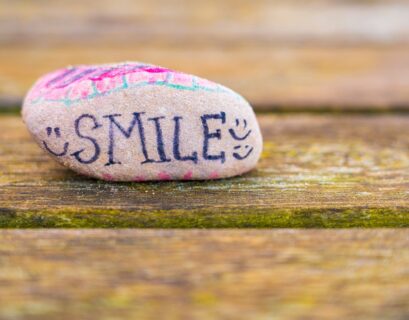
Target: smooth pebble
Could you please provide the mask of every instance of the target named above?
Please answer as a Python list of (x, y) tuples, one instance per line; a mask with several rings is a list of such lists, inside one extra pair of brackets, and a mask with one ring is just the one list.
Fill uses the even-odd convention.
[(81, 174), (111, 181), (185, 180), (200, 179), (216, 179), (240, 175), (256, 167), (262, 150), (262, 138), (255, 114), (247, 101), (234, 91), (216, 83), (191, 75), (148, 64), (133, 62), (102, 65), (83, 65), (65, 68), (45, 75), (36, 82), (25, 98), (22, 114), (25, 124), (37, 143), (59, 163)]

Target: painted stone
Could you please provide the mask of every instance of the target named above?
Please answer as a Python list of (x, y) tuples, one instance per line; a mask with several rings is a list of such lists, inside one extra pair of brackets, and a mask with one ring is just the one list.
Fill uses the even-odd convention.
[(262, 151), (262, 136), (254, 113), (248, 102), (237, 93), (219, 84), (194, 76), (152, 65), (134, 62), (116, 64), (67, 67), (45, 75), (36, 82), (25, 98), (22, 114), (26, 126), (38, 144), (59, 163), (81, 174), (105, 180), (118, 181), (179, 180), (224, 178), (242, 174), (255, 167)]

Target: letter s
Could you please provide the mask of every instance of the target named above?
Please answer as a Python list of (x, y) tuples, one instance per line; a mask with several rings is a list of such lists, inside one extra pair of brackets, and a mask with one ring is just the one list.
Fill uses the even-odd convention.
[(83, 114), (75, 120), (75, 131), (78, 137), (89, 141), (93, 144), (95, 150), (93, 155), (92, 157), (88, 159), (84, 159), (80, 156), (81, 154), (85, 149), (81, 149), (71, 154), (71, 156), (75, 157), (77, 161), (83, 164), (90, 164), (94, 162), (99, 158), (100, 152), (100, 148), (97, 142), (94, 138), (84, 135), (80, 132), (80, 127), (82, 120), (87, 118), (92, 120), (94, 125), (91, 129), (94, 130), (102, 126), (102, 125), (99, 124), (94, 116), (89, 114)]

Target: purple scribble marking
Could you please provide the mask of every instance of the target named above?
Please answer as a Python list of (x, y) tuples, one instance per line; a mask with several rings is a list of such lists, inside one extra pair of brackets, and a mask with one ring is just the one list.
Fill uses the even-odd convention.
[[(51, 85), (57, 83), (53, 88), (63, 88), (76, 82), (84, 80), (101, 81), (107, 78), (113, 78), (122, 76), (127, 75), (133, 73), (143, 72), (152, 73), (158, 73), (171, 72), (171, 70), (163, 68), (157, 67), (153, 68), (149, 67), (131, 66), (131, 68), (128, 66), (121, 68), (113, 68), (98, 70), (100, 69), (92, 68), (83, 70), (74, 68), (69, 70), (61, 75), (50, 81), (46, 85), (47, 87), (51, 87)], [(79, 70), (80, 72), (71, 78), (67, 80), (66, 77), (74, 72)], [(62, 79), (66, 79), (62, 83), (58, 81), (64, 80)], [(99, 73), (95, 74), (96, 70)]]
[[(121, 68), (110, 68), (106, 70), (100, 70), (100, 72), (97, 76), (93, 75), (94, 76), (87, 78), (90, 80), (96, 81), (100, 81), (106, 78), (112, 78), (127, 75), (132, 73), (143, 72), (143, 71), (147, 72), (151, 72), (152, 68), (145, 68), (139, 65), (135, 65), (137, 66), (125, 66)], [(168, 70), (166, 69), (161, 69), (162, 71), (159, 72), (165, 72), (164, 70)]]
[(46, 76), (39, 80), (29, 94), (29, 100), (33, 103), (48, 102), (61, 102), (67, 106), (71, 105), (82, 100), (88, 100), (114, 92), (130, 88), (142, 87), (150, 85), (163, 86), (178, 90), (221, 92), (229, 93), (240, 98), (236, 93), (222, 86), (207, 80), (165, 68), (139, 63), (127, 63), (126, 64), (95, 66), (79, 66), (60, 70)]
[(55, 86), (54, 88), (58, 88), (58, 89), (67, 87), (67, 86), (72, 84), (78, 81), (79, 80), (81, 80), (87, 75), (92, 73), (97, 70), (95, 69), (88, 69), (82, 72), (67, 80)]
[(52, 79), (48, 82), (47, 82), (45, 86), (48, 87), (49, 87), (56, 82), (57, 82), (63, 79), (63, 78), (76, 71), (76, 69), (74, 68), (66, 70), (64, 70), (66, 71), (56, 77)]

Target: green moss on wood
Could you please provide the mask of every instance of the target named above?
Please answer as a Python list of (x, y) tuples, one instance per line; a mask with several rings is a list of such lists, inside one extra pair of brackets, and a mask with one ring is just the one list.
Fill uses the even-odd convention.
[(368, 228), (379, 227), (409, 227), (409, 209), (403, 208), (385, 209), (387, 208), (317, 209), (246, 209), (242, 210), (234, 209), (167, 210), (147, 211), (106, 210), (102, 209), (93, 210), (73, 209), (39, 211), (17, 210), (18, 211), (3, 209), (0, 213), (0, 228), (284, 228), (339, 228), (362, 227)]
[(20, 115), (21, 111), (21, 107), (19, 106), (5, 106), (0, 104), (0, 116), (5, 115)]
[(117, 228), (139, 227), (146, 228), (248, 228), (297, 227), (301, 228), (370, 227), (408, 227), (409, 204), (408, 200), (409, 134), (409, 117), (379, 115), (373, 116), (263, 115), (259, 117), (264, 137), (264, 152), (257, 169), (240, 177), (215, 181), (162, 182), (141, 183), (110, 183), (79, 176), (50, 160), (30, 138), (18, 116), (0, 116), (0, 181), (0, 227), (7, 228), (57, 227), (78, 228), (86, 227)]

